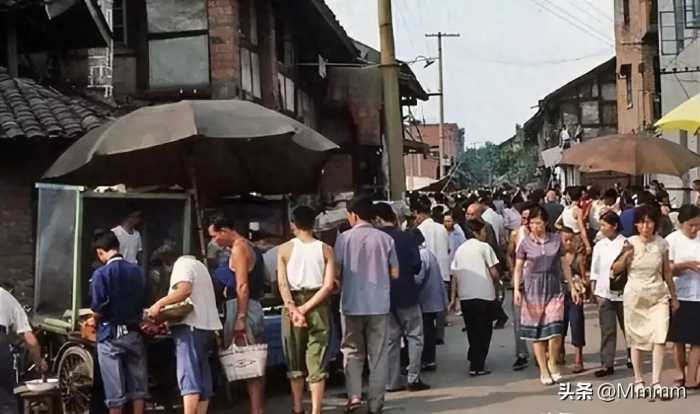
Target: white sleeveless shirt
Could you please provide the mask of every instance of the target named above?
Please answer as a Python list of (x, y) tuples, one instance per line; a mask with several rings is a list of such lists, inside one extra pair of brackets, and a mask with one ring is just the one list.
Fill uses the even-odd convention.
[(580, 228), (579, 230), (578, 222), (576, 218), (574, 218), (573, 211), (573, 206), (567, 206), (562, 213), (562, 222), (564, 226), (570, 228), (576, 234), (580, 233)]
[(325, 269), (325, 262), (322, 242), (317, 240), (307, 243), (303, 242), (297, 238), (292, 239), (293, 247), (291, 256), (287, 264), (287, 277), (290, 288), (293, 291), (315, 289), (320, 288), (323, 284)]

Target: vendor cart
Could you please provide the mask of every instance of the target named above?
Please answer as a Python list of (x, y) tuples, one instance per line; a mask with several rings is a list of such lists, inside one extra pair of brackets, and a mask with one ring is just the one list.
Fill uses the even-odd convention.
[[(142, 265), (145, 273), (150, 278), (158, 274), (153, 258), (162, 246), (169, 245), (180, 253), (189, 253), (191, 249), (191, 194), (187, 192), (161, 193), (96, 192), (84, 187), (41, 183), (36, 185), (38, 196), (36, 235), (35, 293), (32, 320), (40, 334), (51, 364), (53, 374), (58, 378), (63, 412), (67, 414), (91, 412), (91, 407), (101, 404), (101, 391), (94, 342), (82, 328), (82, 323), (91, 313), (89, 309), (89, 279), (95, 267), (95, 253), (90, 245), (95, 229), (110, 229), (118, 225), (125, 216), (134, 211), (141, 211), (144, 218), (141, 233), (143, 242)], [(172, 389), (176, 388), (172, 342), (168, 337), (150, 339), (148, 346), (150, 389), (154, 400), (173, 398)], [(163, 400), (163, 405), (168, 406), (171, 402)]]

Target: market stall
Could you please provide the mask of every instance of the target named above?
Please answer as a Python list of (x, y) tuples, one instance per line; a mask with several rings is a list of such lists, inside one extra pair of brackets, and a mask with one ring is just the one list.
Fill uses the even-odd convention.
[[(130, 211), (143, 211), (144, 222), (141, 229), (143, 244), (142, 266), (146, 275), (152, 274), (154, 264), (150, 259), (160, 246), (168, 244), (181, 253), (191, 252), (191, 198), (188, 192), (166, 193), (121, 193), (115, 192), (99, 193), (84, 187), (53, 184), (37, 184), (38, 194), (35, 289), (34, 311), (32, 317), (33, 325), (37, 328), (48, 351), (53, 370), (58, 379), (63, 413), (86, 413), (100, 391), (95, 382), (99, 377), (96, 373), (95, 344), (81, 323), (91, 314), (89, 307), (89, 280), (95, 265), (95, 253), (90, 245), (95, 229), (115, 227)], [(175, 375), (171, 368), (174, 356), (169, 338), (153, 338), (149, 345), (149, 371), (154, 376), (151, 389), (154, 397), (166, 399), (174, 386)]]

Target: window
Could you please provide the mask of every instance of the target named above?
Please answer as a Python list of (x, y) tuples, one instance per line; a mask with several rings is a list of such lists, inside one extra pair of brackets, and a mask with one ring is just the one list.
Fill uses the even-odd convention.
[(700, 0), (684, 0), (685, 5), (684, 9), (685, 13), (685, 26), (688, 28), (700, 28)]
[(629, 24), (630, 22), (630, 4), (629, 0), (622, 0), (623, 14), (624, 24)]
[(240, 8), (240, 28), (242, 36), (252, 45), (257, 46), (258, 42), (258, 34), (257, 13), (254, 0), (240, 0), (239, 4)]
[(630, 108), (633, 106), (633, 99), (632, 76), (632, 64), (622, 64), (620, 70), (620, 77), (625, 79), (626, 83), (626, 99), (627, 107)]
[(295, 113), (296, 105), (295, 84), (293, 80), (282, 73), (278, 73), (278, 81), (279, 93), (283, 109), (288, 112)]
[(241, 70), (241, 87), (247, 98), (255, 98), (259, 99), (262, 97), (261, 93), (260, 70), (259, 57), (258, 53), (243, 47), (240, 48)]
[(240, 49), (241, 69), (241, 88), (246, 99), (262, 99), (261, 86), (260, 65), (258, 39), (258, 22), (257, 13), (254, 0), (242, 0), (239, 2), (240, 10), (240, 21), (241, 43)]
[(123, 0), (114, 0), (112, 10), (112, 28), (113, 36), (115, 43), (127, 44), (126, 17), (126, 2)]
[(146, 6), (148, 29), (148, 48), (149, 88), (154, 89), (176, 90), (189, 87), (194, 88), (203, 87), (209, 85), (209, 48), (208, 25), (205, 1), (179, 0), (170, 0), (166, 2), (159, 0), (147, 0)]

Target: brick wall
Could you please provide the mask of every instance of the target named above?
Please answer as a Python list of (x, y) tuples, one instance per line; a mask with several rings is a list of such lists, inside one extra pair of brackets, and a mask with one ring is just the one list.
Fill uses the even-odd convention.
[(615, 31), (617, 66), (616, 72), (620, 76), (622, 65), (630, 65), (631, 69), (632, 101), (628, 103), (627, 92), (627, 78), (617, 76), (617, 89), (618, 131), (622, 133), (639, 132), (654, 122), (654, 102), (656, 87), (656, 80), (654, 70), (654, 62), (658, 54), (657, 36), (649, 36), (653, 31), (652, 24), (653, 20), (651, 0), (629, 0), (629, 21), (625, 21), (622, 0), (615, 0)]
[(35, 214), (33, 196), (34, 184), (53, 161), (67, 147), (65, 142), (47, 144), (31, 144), (3, 143), (0, 148), (0, 208), (0, 283), (14, 288), (17, 298), (23, 303), (31, 303), (33, 296), (34, 238), (33, 222)]
[(208, 0), (209, 37), (210, 49), (210, 63), (212, 98), (217, 99), (233, 98), (239, 96), (240, 84), (240, 71), (239, 28), (239, 7), (238, 0)]

